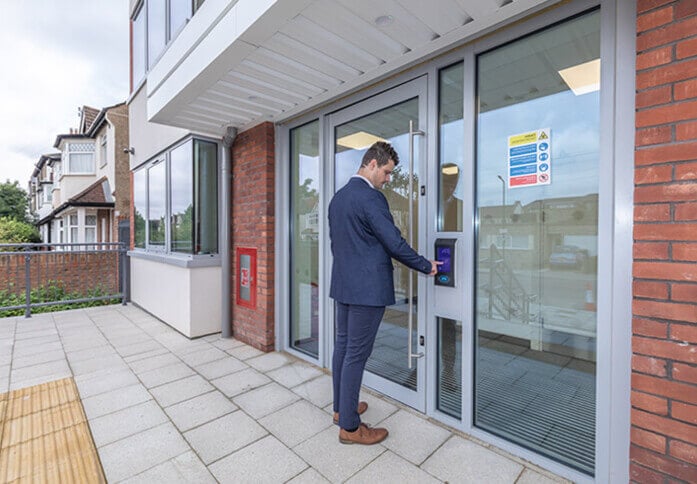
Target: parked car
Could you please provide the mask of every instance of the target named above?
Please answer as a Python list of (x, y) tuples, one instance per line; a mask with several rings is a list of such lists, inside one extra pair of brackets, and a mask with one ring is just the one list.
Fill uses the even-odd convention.
[(582, 269), (585, 265), (588, 258), (588, 251), (573, 245), (561, 245), (555, 247), (550, 256), (549, 263), (551, 268), (563, 268)]

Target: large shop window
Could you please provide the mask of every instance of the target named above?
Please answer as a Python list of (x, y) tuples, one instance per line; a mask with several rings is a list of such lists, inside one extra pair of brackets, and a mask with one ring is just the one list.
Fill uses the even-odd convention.
[(476, 214), (477, 218), (476, 282), (475, 395), (474, 420), (477, 426), (591, 475), (595, 469), (596, 355), (597, 314), (595, 306), (597, 281), (600, 94), (600, 16), (597, 10), (480, 55), (477, 60)]
[(319, 156), (319, 121), (314, 121), (290, 131), (291, 183), (291, 277), (291, 316), (290, 347), (314, 357), (318, 357), (319, 341), (319, 258), (318, 251), (321, 225), (319, 215), (320, 164)]
[(148, 250), (197, 255), (217, 254), (218, 250), (218, 170), (217, 157), (218, 147), (216, 143), (197, 139), (191, 139), (180, 144), (150, 164), (134, 173), (135, 237), (135, 247)]

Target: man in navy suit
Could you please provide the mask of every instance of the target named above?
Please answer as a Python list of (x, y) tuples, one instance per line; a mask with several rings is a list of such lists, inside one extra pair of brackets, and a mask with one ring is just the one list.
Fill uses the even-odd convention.
[(341, 443), (375, 444), (385, 439), (389, 432), (383, 428), (371, 428), (361, 422), (359, 415), (367, 410), (367, 402), (358, 402), (364, 368), (371, 352), (386, 305), (395, 304), (392, 258), (424, 274), (435, 275), (439, 262), (426, 259), (413, 250), (404, 239), (394, 223), (386, 198), (379, 189), (390, 180), (390, 176), (400, 159), (390, 143), (378, 142), (371, 146), (365, 154), (358, 172), (334, 196), (329, 206), (329, 226), (333, 261), (330, 294), (336, 304), (336, 338), (332, 363), (334, 400), (334, 421), (340, 426), (339, 439)]

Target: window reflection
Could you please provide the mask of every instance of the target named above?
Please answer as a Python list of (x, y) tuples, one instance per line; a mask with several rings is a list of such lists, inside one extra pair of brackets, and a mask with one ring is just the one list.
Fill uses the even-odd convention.
[(171, 251), (176, 252), (193, 253), (193, 184), (191, 179), (192, 173), (192, 142), (189, 141), (172, 150), (170, 155), (171, 183)]
[(319, 318), (319, 259), (318, 252), (321, 223), (319, 219), (319, 189), (320, 185), (319, 144), (319, 122), (315, 121), (292, 130), (290, 134), (291, 152), (291, 214), (292, 225), (291, 254), (291, 306), (292, 310), (290, 340), (291, 347), (318, 358)]
[(134, 238), (135, 247), (145, 248), (145, 221), (147, 206), (146, 194), (148, 189), (147, 184), (147, 170), (142, 169), (133, 173), (133, 184)]
[(438, 231), (462, 231), (462, 225), (463, 195), (461, 191), (460, 178), (462, 171), (464, 151), (464, 126), (463, 113), (464, 91), (463, 79), (464, 65), (460, 63), (442, 70), (439, 74), (440, 78), (439, 99), (439, 179), (439, 196)]
[[(596, 338), (595, 288), (597, 279), (597, 229), (599, 160), (599, 77), (575, 77), (573, 66), (595, 66), (600, 53), (599, 16), (596, 11), (479, 56), (477, 78), (478, 93), (476, 181), (478, 227), (476, 276), (477, 280), (476, 318), (477, 336), (475, 386), (475, 421), (476, 425), (590, 474), (594, 473)], [(509, 168), (510, 136), (550, 127), (550, 155), (541, 161), (536, 153), (522, 164), (535, 173), (551, 175), (550, 184), (538, 184), (537, 174), (530, 185), (514, 186), (512, 178), (524, 170)]]
[(165, 246), (166, 223), (166, 163), (162, 161), (151, 167), (148, 171), (148, 241), (149, 245), (163, 247)]

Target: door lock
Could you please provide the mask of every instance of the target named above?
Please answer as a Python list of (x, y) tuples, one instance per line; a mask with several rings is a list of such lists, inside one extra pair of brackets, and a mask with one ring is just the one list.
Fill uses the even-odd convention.
[(420, 335), (419, 338), (419, 345), (421, 346), (425, 346), (425, 337), (422, 335)]

